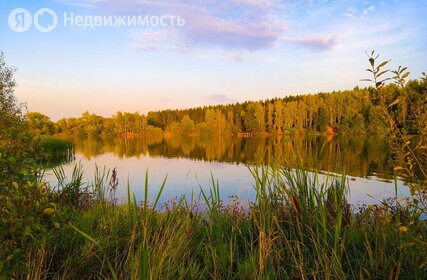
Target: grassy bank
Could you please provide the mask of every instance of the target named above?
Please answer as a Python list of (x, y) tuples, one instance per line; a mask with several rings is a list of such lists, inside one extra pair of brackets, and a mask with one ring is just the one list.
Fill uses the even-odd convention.
[[(425, 211), (421, 195), (417, 200), (409, 199), (400, 202), (396, 199), (354, 210), (346, 201), (347, 188), (345, 178), (331, 178), (322, 185), (316, 176), (304, 171), (293, 171), (282, 169), (252, 169), (257, 199), (245, 210), (235, 197), (226, 203), (220, 202), (219, 185), (213, 180), (209, 193), (201, 191), (201, 200), (183, 198), (160, 205), (161, 190), (156, 199), (150, 203), (145, 199), (141, 202), (137, 202), (129, 187), (128, 202), (120, 205), (116, 204), (114, 192), (117, 187), (117, 173), (99, 169), (91, 185), (82, 183), (82, 169), (77, 166), (72, 177), (67, 180), (59, 169), (57, 173), (60, 182), (53, 192), (42, 184), (35, 186), (17, 186), (12, 192), (27, 190), (37, 193), (43, 193), (45, 204), (37, 206), (41, 214), (40, 223), (43, 229), (32, 233), (37, 240), (26, 244), (22, 255), (20, 268), (9, 271), (9, 275), (29, 279), (288, 279), (323, 279), (423, 279), (427, 272), (427, 227), (420, 217)], [(147, 178), (144, 195), (148, 198), (149, 183)], [(26, 202), (31, 209), (33, 202)]]
[(72, 141), (67, 139), (46, 135), (40, 135), (36, 137), (38, 137), (42, 147), (44, 156), (43, 163), (48, 166), (57, 166), (57, 165), (69, 162), (73, 159), (74, 155), (74, 145)]

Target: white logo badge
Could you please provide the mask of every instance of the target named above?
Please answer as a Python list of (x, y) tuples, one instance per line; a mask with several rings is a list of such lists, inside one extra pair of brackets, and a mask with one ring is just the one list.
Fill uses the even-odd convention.
[(40, 9), (35, 13), (33, 18), (29, 11), (23, 8), (18, 8), (13, 10), (9, 13), (8, 22), (11, 29), (16, 32), (25, 32), (31, 27), (33, 22), (36, 29), (42, 32), (49, 32), (55, 29), (58, 23), (58, 18), (56, 13), (52, 10), (48, 8), (44, 8)]
[(28, 30), (31, 27), (32, 23), (32, 17), (29, 11), (25, 9), (21, 8), (18, 8), (11, 11), (8, 18), (8, 21), (10, 28), (16, 32), (24, 32)]
[[(55, 29), (57, 25), (58, 21), (58, 18), (56, 13), (52, 10), (48, 8), (42, 8), (35, 13), (34, 18), (34, 24), (37, 29), (41, 32), (49, 32)], [(47, 18), (47, 22), (48, 22), (45, 26), (39, 22), (43, 18)]]

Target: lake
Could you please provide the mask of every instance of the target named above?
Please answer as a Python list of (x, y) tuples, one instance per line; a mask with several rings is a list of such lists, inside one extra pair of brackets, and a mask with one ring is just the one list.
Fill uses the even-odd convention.
[[(402, 180), (394, 180), (391, 164), (391, 155), (386, 141), (377, 137), (359, 136), (339, 136), (335, 137), (317, 136), (305, 136), (297, 137), (285, 136), (281, 137), (253, 137), (249, 138), (225, 137), (202, 138), (198, 137), (173, 137), (169, 138), (157, 137), (135, 138), (73, 138), (75, 146), (75, 159), (71, 162), (63, 165), (65, 173), (71, 176), (72, 170), (76, 163), (81, 163), (84, 168), (86, 182), (92, 182), (96, 166), (109, 169), (116, 168), (119, 177), (118, 200), (126, 199), (128, 181), (139, 202), (144, 196), (145, 173), (148, 169), (149, 179), (149, 199), (153, 201), (165, 177), (169, 176), (162, 197), (162, 202), (185, 195), (190, 199), (193, 193), (196, 200), (202, 187), (205, 191), (212, 185), (211, 176), (219, 182), (221, 198), (227, 203), (230, 196), (238, 196), (243, 206), (254, 199), (253, 179), (248, 168), (250, 166), (269, 165), (284, 166), (292, 168), (303, 167), (308, 170), (317, 170), (322, 174), (346, 174), (350, 190), (349, 199), (352, 204), (357, 205), (375, 203), (385, 198), (394, 197), (397, 185), (398, 196), (408, 196), (410, 192)], [(49, 181), (54, 182), (51, 170), (47, 175)]]

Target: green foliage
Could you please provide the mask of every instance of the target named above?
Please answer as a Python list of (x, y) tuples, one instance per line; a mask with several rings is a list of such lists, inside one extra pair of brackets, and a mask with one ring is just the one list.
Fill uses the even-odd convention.
[(30, 112), (25, 115), (25, 117), (28, 123), (29, 129), (33, 131), (36, 134), (41, 134), (50, 135), (54, 133), (54, 124), (50, 119), (49, 117), (40, 113), (36, 112)]
[[(383, 122), (387, 123), (389, 132), (389, 144), (395, 158), (395, 170), (400, 175), (413, 180), (413, 191), (418, 189), (425, 190), (427, 187), (427, 173), (425, 168), (427, 164), (427, 135), (425, 130), (427, 117), (427, 102), (426, 89), (421, 86), (414, 91), (415, 87), (407, 86), (406, 80), (410, 73), (406, 67), (399, 66), (397, 70), (391, 72), (394, 76), (388, 78), (383, 75), (391, 71), (384, 68), (389, 62), (388, 60), (378, 64), (379, 55), (373, 51), (368, 55), (371, 68), (366, 70), (372, 74), (373, 79), (364, 79), (375, 84), (375, 90), (378, 96), (378, 105), (376, 109), (378, 117)], [(425, 76), (421, 81), (414, 81), (410, 84), (425, 84)], [(392, 80), (397, 86), (393, 85), (385, 86), (385, 81)], [(419, 194), (416, 190), (415, 193), (424, 197), (424, 193)]]
[[(60, 195), (61, 200), (63, 204), (67, 204), (75, 209), (86, 208), (89, 203), (92, 199), (89, 195), (97, 193), (93, 185), (94, 190), (91, 194), (86, 186), (84, 188), (83, 175), (83, 171), (82, 166), (83, 165), (79, 164), (74, 166), (71, 178), (67, 178), (65, 174), (64, 169), (60, 166), (53, 169), (53, 172), (56, 177), (57, 181), (57, 185), (53, 187)], [(98, 183), (97, 189), (99, 194), (101, 188)], [(95, 176), (98, 178), (96, 172)], [(99, 182), (101, 180), (95, 180)]]
[(14, 276), (28, 272), (28, 251), (40, 244), (40, 243), (46, 236), (48, 230), (56, 230), (60, 228), (59, 211), (57, 204), (54, 202), (55, 196), (44, 183), (38, 183), (28, 182), (24, 184), (13, 183), (0, 191), (0, 229), (0, 279), (4, 279), (5, 275)]
[[(144, 189), (144, 200), (138, 204), (128, 185), (128, 202), (124, 205), (95, 200), (84, 210), (70, 210), (69, 223), (62, 226), (59, 232), (54, 227), (46, 227), (51, 234), (44, 234), (47, 240), (31, 251), (35, 252), (46, 251), (48, 255), (32, 254), (31, 263), (41, 268), (35, 272), (31, 270), (20, 274), (31, 279), (38, 279), (53, 275), (59, 278), (77, 278), (83, 275), (88, 278), (121, 279), (266, 279), (284, 278), (299, 279), (309, 275), (315, 278), (357, 279), (362, 278), (381, 279), (385, 278), (420, 279), (425, 275), (427, 254), (425, 250), (426, 226), (420, 218), (420, 209), (410, 200), (404, 199), (399, 202), (395, 199), (355, 210), (351, 209), (346, 199), (348, 190), (345, 176), (339, 178), (327, 176), (323, 179), (316, 173), (299, 170), (278, 169), (274, 168), (252, 168), (256, 200), (245, 208), (240, 200), (234, 196), (227, 204), (220, 200), (220, 187), (212, 175), (211, 189), (201, 192), (200, 200), (183, 197), (158, 206), (167, 179), (162, 184), (153, 204), (147, 200), (150, 189), (147, 172)], [(51, 218), (49, 209), (43, 217)]]
[[(148, 172), (146, 173), (144, 202), (138, 204), (128, 185), (128, 205), (117, 205), (113, 195), (107, 197), (118, 183), (117, 173), (98, 168), (92, 185), (84, 184), (82, 167), (76, 166), (69, 182), (62, 168), (54, 169), (59, 183), (51, 188), (41, 183), (37, 175), (39, 159), (44, 159), (39, 145), (44, 142), (45, 150), (61, 150), (70, 146), (50, 138), (44, 139), (30, 132), (30, 128), (39, 133), (51, 133), (46, 116), (32, 114), (26, 122), (13, 95), (13, 69), (5, 65), (2, 54), (0, 60), (0, 167), (2, 174), (0, 182), (0, 279), (9, 278), (43, 279), (48, 278), (76, 278), (151, 279), (247, 279), (304, 278), (369, 279), (423, 278), (427, 273), (426, 225), (421, 218), (425, 213), (425, 191), (418, 191), (419, 198), (394, 199), (352, 211), (347, 201), (346, 179), (327, 176), (323, 183), (316, 172), (261, 167), (252, 169), (256, 198), (255, 202), (244, 208), (237, 197), (226, 205), (220, 200), (219, 184), (213, 178), (210, 192), (201, 191), (202, 201), (183, 197), (165, 204), (163, 208), (157, 207), (166, 182), (165, 178), (153, 205), (148, 202)], [(411, 176), (418, 170), (425, 177), (426, 80), (406, 82), (409, 73), (402, 67), (393, 72), (396, 85), (385, 85), (388, 61), (376, 64), (378, 56), (372, 51), (369, 60), (375, 88), (298, 97), (175, 111), (150, 112), (147, 116), (120, 112), (112, 118), (103, 118), (86, 112), (79, 119), (63, 119), (56, 124), (56, 132), (95, 136), (104, 134), (161, 136), (162, 131), (173, 124), (186, 134), (192, 134), (196, 128), (219, 135), (242, 131), (260, 133), (291, 132), (303, 129), (323, 131), (326, 125), (340, 132), (362, 132), (367, 129), (376, 133), (389, 129), (395, 151), (400, 147), (403, 152), (394, 154), (404, 166), (396, 166), (395, 171), (404, 170)], [(183, 153), (189, 154), (192, 146), (182, 146)], [(421, 140), (410, 136), (407, 131), (415, 133)], [(214, 148), (220, 151), (223, 145), (218, 143)], [(254, 154), (264, 153), (256, 146)]]
[[(14, 77), (15, 68), (8, 66), (5, 61), (3, 51), (0, 54), (0, 130), (5, 129), (10, 126), (17, 121), (22, 119), (21, 110), (23, 105), (18, 103), (14, 95), (14, 90), (16, 83)], [(2, 135), (0, 133), (0, 138)]]
[[(38, 133), (51, 133), (51, 124), (47, 117), (37, 113), (28, 114), (29, 122), (22, 116), (21, 107), (13, 96), (15, 83), (13, 77), (14, 69), (9, 67), (5, 64), (3, 54), (0, 54), (0, 61), (0, 197), (0, 279), (10, 278), (14, 279), (27, 272), (30, 267), (28, 257), (29, 251), (39, 245), (51, 228), (60, 229), (58, 206), (54, 201), (56, 196), (44, 183), (40, 183), (39, 178), (43, 164), (50, 163), (66, 150), (67, 156), (69, 156), (70, 143), (47, 137), (41, 137), (34, 134), (32, 130), (37, 130)], [(49, 150), (54, 153), (48, 155)]]
[[(236, 134), (240, 132), (251, 132), (257, 134), (263, 134), (267, 132), (271, 134), (293, 133), (298, 130), (323, 133), (329, 125), (340, 134), (365, 133), (385, 135), (389, 129), (387, 122), (381, 121), (382, 116), (378, 114), (378, 106), (397, 101), (389, 110), (400, 119), (403, 127), (414, 134), (419, 134), (420, 130), (427, 127), (423, 121), (426, 117), (418, 112), (413, 108), (424, 108), (426, 101), (425, 94), (427, 87), (425, 80), (416, 80), (408, 82), (408, 87), (403, 88), (393, 84), (385, 84), (389, 79), (384, 77), (388, 72), (381, 71), (382, 67), (374, 65), (374, 69), (368, 69), (380, 76), (371, 81), (381, 89), (381, 94), (374, 88), (357, 89), (312, 95), (292, 96), (270, 100), (176, 110), (167, 110), (155, 112), (149, 112), (147, 116), (136, 113), (123, 113), (119, 112), (111, 118), (105, 118), (87, 113), (83, 114), (81, 118), (71, 118), (59, 120), (56, 124), (56, 132), (74, 135), (98, 136), (108, 136), (119, 135), (128, 136), (137, 135), (144, 136), (151, 135), (155, 126), (160, 134), (162, 130), (179, 135), (217, 135)], [(405, 82), (407, 71), (399, 74)], [(188, 127), (182, 131), (183, 120)]]
[(43, 156), (39, 163), (45, 167), (56, 166), (60, 164), (67, 163), (74, 159), (74, 144), (70, 140), (66, 139), (61, 139), (51, 136), (47, 136), (43, 135), (38, 138), (42, 148)]
[(321, 107), (321, 108), (318, 109), (314, 117), (313, 123), (316, 130), (317, 131), (322, 132), (326, 131), (328, 124), (328, 118), (326, 109)]
[(74, 152), (73, 145), (69, 140), (58, 139), (51, 136), (38, 136), (29, 131), (25, 122), (18, 122), (12, 127), (7, 130), (8, 135), (0, 140), (0, 168), (2, 175), (0, 178), (0, 188), (5, 187), (13, 181), (22, 182), (30, 181), (39, 175), (44, 168), (68, 162), (74, 158)]
[(221, 110), (217, 109), (218, 110), (212, 109), (207, 109), (205, 115), (205, 122), (213, 135), (224, 135), (227, 131), (227, 126), (226, 119), (224, 115)]
[(182, 119), (180, 124), (181, 128), (181, 133), (184, 135), (190, 135), (194, 133), (195, 125), (194, 121), (190, 119), (191, 118), (187, 115), (185, 115)]
[(255, 102), (249, 104), (245, 113), (244, 123), (247, 131), (252, 132), (264, 132), (265, 130), (265, 114), (263, 105), (259, 102)]
[(22, 105), (17, 102), (14, 96), (14, 88), (16, 84), (13, 76), (15, 69), (6, 65), (3, 53), (0, 56), (0, 170), (1, 174), (0, 181), (0, 192), (13, 181), (21, 182), (25, 182), (32, 179), (38, 172), (37, 166), (36, 162), (42, 158), (42, 154), (38, 145), (39, 142), (33, 133), (29, 131), (27, 123), (22, 115)]

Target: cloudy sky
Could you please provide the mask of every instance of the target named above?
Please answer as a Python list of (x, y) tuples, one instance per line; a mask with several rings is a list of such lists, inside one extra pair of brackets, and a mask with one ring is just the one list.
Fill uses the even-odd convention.
[[(14, 1), (0, 0), (0, 51), (4, 52), (8, 63), (17, 67), (16, 77), (18, 84), (16, 94), (20, 100), (26, 102), (30, 111), (41, 111), (56, 120), (62, 117), (77, 116), (87, 110), (107, 117), (120, 110), (145, 113), (151, 110), (186, 107), (279, 97), (288, 95), (347, 89), (364, 84), (359, 81), (367, 75), (364, 71), (367, 65), (365, 50), (377, 50), (385, 58), (392, 58), (391, 67), (402, 65), (410, 67), (412, 79), (419, 77), (421, 72), (427, 70), (427, 0), (344, 0), (340, 1), (328, 0), (193, 0), (80, 0)], [(64, 24), (64, 16), (70, 18), (71, 14), (85, 18), (102, 17), (157, 17), (182, 18), (186, 24), (182, 26), (175, 24), (137, 26), (130, 24), (123, 26), (87, 26)], [(49, 8), (55, 12), (58, 20), (56, 28), (50, 32), (39, 32), (34, 23), (24, 32), (15, 32), (10, 26), (10, 12), (17, 8), (26, 8), (33, 16), (40, 8)], [(39, 19), (40, 26), (48, 26), (52, 19), (44, 14)]]

